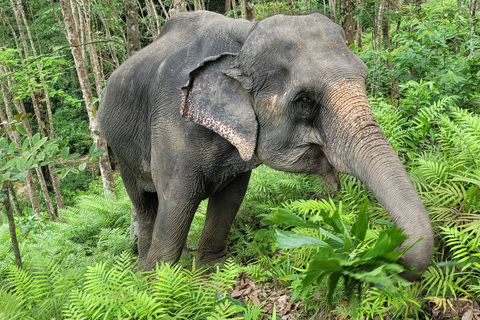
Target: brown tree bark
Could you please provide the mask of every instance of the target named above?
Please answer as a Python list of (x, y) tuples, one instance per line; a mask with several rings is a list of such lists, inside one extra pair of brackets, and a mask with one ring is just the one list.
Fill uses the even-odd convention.
[(247, 20), (251, 21), (255, 20), (255, 18), (254, 5), (253, 0), (242, 0), (243, 14), (243, 15)]
[[(363, 32), (362, 21), (361, 16), (358, 16), (357, 19), (356, 37), (356, 41), (357, 47), (362, 48), (363, 46), (362, 40)], [(357, 0), (357, 7), (362, 9), (362, 13), (363, 12), (363, 8), (364, 0)]]
[(343, 22), (342, 26), (344, 30), (345, 34), (346, 41), (348, 46), (354, 44), (355, 37), (356, 33), (356, 23), (354, 18), (353, 13), (355, 6), (354, 0), (342, 0), (340, 6), (340, 14), (343, 18)]
[(127, 51), (128, 57), (132, 56), (133, 54), (141, 49), (139, 32), (138, 23), (138, 8), (136, 0), (124, 0), (125, 4), (126, 12), (127, 38)]
[(100, 155), (99, 163), (105, 196), (108, 197), (115, 196), (115, 186), (109, 160), (108, 151), (105, 140), (100, 134), (95, 116), (94, 117), (95, 109), (92, 100), (93, 100), (93, 96), (87, 71), (87, 66), (80, 49), (81, 48), (77, 31), (79, 27), (74, 24), (72, 8), (67, 0), (60, 0), (61, 7), (63, 13), (65, 26), (67, 30), (68, 40), (74, 60), (75, 66), (79, 80), (89, 119), (89, 126), (92, 138), (98, 149), (102, 149), (106, 151), (101, 157)]
[(22, 268), (22, 263), (16, 232), (15, 223), (11, 204), (11, 200), (8, 193), (9, 185), (9, 180), (4, 180), (2, 184), (2, 190), (0, 191), (0, 195), (4, 199), (1, 201), (5, 208), (9, 226), (9, 230), (16, 264), (18, 268)]
[(375, 50), (380, 51), (382, 47), (382, 27), (383, 19), (385, 11), (386, 0), (381, 0), (380, 2), (379, 0), (379, 5), (377, 15), (375, 21)]
[(194, 10), (197, 11), (201, 10), (205, 10), (205, 4), (203, 0), (194, 0)]
[(237, 19), (238, 19), (238, 15), (237, 11), (236, 0), (231, 0), (232, 5), (232, 9), (234, 13), (234, 18)]
[(160, 25), (158, 15), (154, 5), (153, 0), (145, 0), (146, 7), (147, 9), (150, 28), (150, 29), (152, 36), (152, 40), (159, 36), (160, 29)]
[(330, 10), (331, 18), (334, 22), (337, 22), (336, 11), (336, 0), (329, 0), (329, 6)]
[(187, 2), (184, 0), (173, 0), (172, 2), (172, 6), (169, 11), (169, 15), (170, 17), (177, 13), (182, 12), (186, 12), (187, 10)]

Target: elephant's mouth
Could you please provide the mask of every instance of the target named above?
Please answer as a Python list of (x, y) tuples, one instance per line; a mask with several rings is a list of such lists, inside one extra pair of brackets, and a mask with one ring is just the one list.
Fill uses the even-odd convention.
[(314, 173), (319, 175), (337, 191), (339, 191), (341, 186), (339, 178), (339, 173), (331, 163), (328, 158), (325, 151), (325, 147), (317, 144), (306, 144), (301, 147), (302, 151), (302, 156), (299, 160), (300, 163), (307, 164), (312, 166), (306, 170), (300, 171), (301, 172), (309, 172)]
[(339, 178), (339, 173), (330, 162), (327, 157), (325, 151), (325, 147), (320, 147), (320, 155), (319, 160), (317, 164), (317, 173), (337, 191), (339, 191), (341, 184)]

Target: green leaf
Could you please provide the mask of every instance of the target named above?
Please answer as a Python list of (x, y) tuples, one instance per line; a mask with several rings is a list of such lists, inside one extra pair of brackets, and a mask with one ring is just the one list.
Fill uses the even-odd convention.
[(24, 171), (19, 173), (14, 176), (13, 177), (14, 180), (18, 180), (23, 181), (25, 180), (28, 174), (28, 171)]
[[(36, 152), (47, 140), (47, 138), (45, 137), (36, 141), (32, 149), (32, 153)], [(34, 138), (33, 140), (35, 140)]]
[(86, 167), (87, 163), (85, 162), (84, 162), (80, 164), (78, 168), (80, 171), (84, 171)]
[(294, 232), (276, 230), (276, 235), (278, 244), (277, 247), (281, 249), (288, 249), (300, 247), (324, 247), (329, 245), (325, 242), (310, 236), (298, 234), (292, 233)]
[(0, 139), (0, 148), (2, 148), (7, 144), (7, 140), (3, 137), (1, 138)]
[(342, 271), (341, 262), (338, 258), (333, 257), (333, 258), (318, 260), (316, 259), (311, 261), (308, 267), (308, 271), (322, 271), (331, 272)]
[(270, 220), (272, 223), (285, 225), (290, 226), (308, 228), (318, 229), (320, 227), (314, 223), (304, 220), (287, 210), (282, 208), (273, 209), (273, 213), (270, 218)]
[(368, 202), (366, 199), (361, 206), (359, 210), (359, 214), (357, 220), (353, 225), (351, 229), (351, 233), (360, 241), (364, 241), (367, 229), (368, 229), (369, 219), (367, 211), (368, 206)]
[(29, 147), (30, 141), (32, 141), (28, 138), (26, 139), (25, 139), (23, 143), (21, 148), (22, 152), (27, 150)]
[(79, 153), (75, 153), (68, 156), (68, 158), (69, 160), (74, 159), (80, 156), (80, 154)]
[(9, 146), (9, 152), (10, 154), (14, 153), (17, 147), (16, 142), (12, 141)]
[(89, 153), (90, 157), (94, 158), (93, 157), (93, 153), (94, 154), (97, 147), (96, 143), (92, 144), (92, 145), (89, 150)]
[(67, 160), (69, 155), (70, 148), (68, 147), (64, 147), (61, 151), (61, 157), (62, 159)]
[(16, 125), (16, 130), (23, 135), (26, 135), (27, 133), (26, 129), (25, 129), (24, 125), (20, 124)]
[(25, 166), (25, 159), (23, 157), (19, 157), (17, 158), (16, 167), (18, 171), (23, 171)]
[(41, 134), (37, 133), (32, 137), (32, 143), (35, 145), (40, 139), (40, 135)]
[(331, 274), (329, 280), (327, 298), (327, 304), (330, 306), (332, 306), (333, 297), (333, 293), (334, 293), (338, 283), (341, 276), (341, 273), (339, 272), (335, 272)]
[(98, 150), (92, 153), (91, 154), (91, 158), (96, 158), (98, 157), (106, 152), (106, 150)]
[(3, 171), (14, 167), (15, 165), (16, 167), (17, 159), (18, 158), (12, 158), (14, 159), (10, 159), (0, 170)]

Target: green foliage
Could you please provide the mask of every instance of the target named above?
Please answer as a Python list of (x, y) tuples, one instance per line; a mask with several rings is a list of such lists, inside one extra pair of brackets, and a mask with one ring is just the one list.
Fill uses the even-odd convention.
[[(317, 253), (310, 260), (302, 284), (304, 288), (313, 283), (320, 285), (323, 279), (327, 279), (329, 290), (327, 296), (328, 301), (331, 306), (334, 291), (341, 277), (344, 281), (345, 291), (350, 297), (351, 302), (355, 305), (355, 300), (354, 292), (360, 292), (366, 287), (374, 286), (386, 291), (395, 292), (394, 282), (402, 282), (399, 273), (408, 269), (398, 263), (400, 258), (408, 248), (403, 250), (396, 250), (406, 239), (401, 229), (388, 229), (380, 232), (375, 242), (364, 243), (369, 222), (367, 211), (367, 201), (360, 209), (357, 222), (353, 224), (349, 231), (342, 219), (338, 210), (333, 211), (331, 215), (322, 210), (321, 213), (324, 224), (328, 225), (328, 230), (311, 222), (300, 219), (295, 215), (285, 210), (277, 210), (270, 221), (300, 228), (310, 228), (320, 230), (323, 240), (293, 232), (277, 230), (277, 238), (279, 249), (290, 249), (298, 247), (314, 247), (319, 248)], [(357, 308), (354, 307), (354, 315)]]

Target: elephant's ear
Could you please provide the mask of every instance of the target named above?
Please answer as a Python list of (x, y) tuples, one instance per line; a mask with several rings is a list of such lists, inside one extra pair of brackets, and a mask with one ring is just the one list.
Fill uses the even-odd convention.
[(190, 73), (189, 81), (182, 89), (183, 99), (182, 97), (181, 113), (183, 117), (212, 130), (227, 140), (238, 149), (241, 157), (245, 162), (252, 159), (255, 150), (258, 124), (251, 103), (250, 95), (241, 83), (227, 74), (227, 70), (231, 70), (230, 66), (235, 58), (235, 54), (227, 53), (207, 58)]

